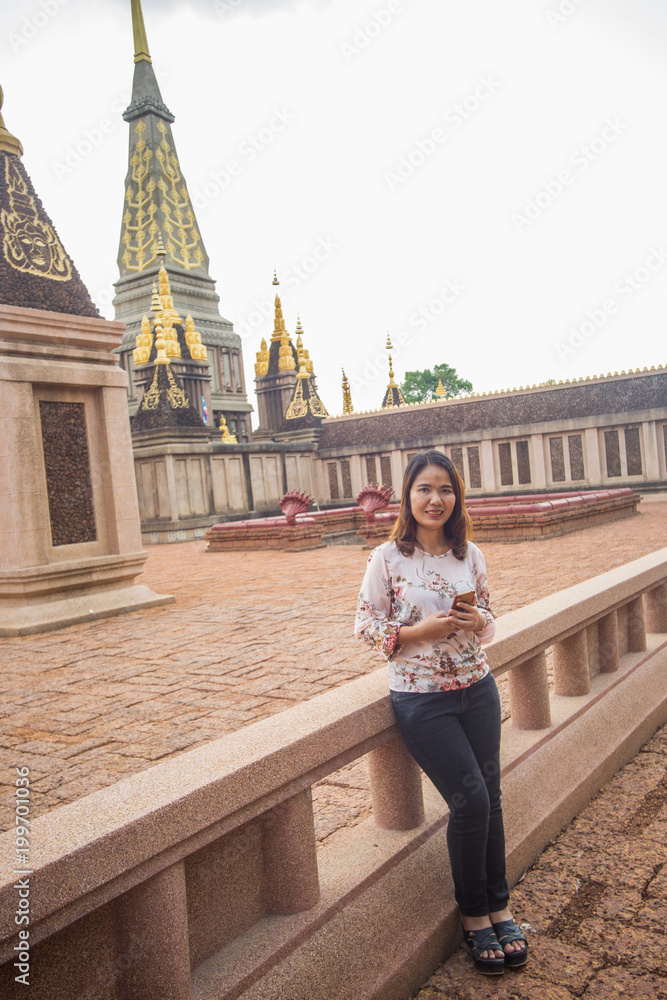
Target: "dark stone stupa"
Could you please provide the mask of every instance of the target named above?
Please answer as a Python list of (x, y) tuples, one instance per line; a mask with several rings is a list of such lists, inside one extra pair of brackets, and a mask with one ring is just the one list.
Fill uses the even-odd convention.
[[(59, 237), (36, 192), (21, 160), (23, 151), (21, 143), (6, 128), (0, 112), (0, 281), (0, 303), (4, 304), (82, 316), (99, 317), (99, 313)], [(0, 87), (0, 110), (4, 101)]]

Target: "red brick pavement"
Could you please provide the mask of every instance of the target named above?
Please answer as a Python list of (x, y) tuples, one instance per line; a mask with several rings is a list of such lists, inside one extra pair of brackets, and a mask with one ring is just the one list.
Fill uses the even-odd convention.
[[(0, 784), (13, 782), (13, 767), (27, 764), (31, 769), (35, 816), (144, 768), (377, 668), (382, 662), (351, 636), (355, 602), (368, 553), (358, 546), (343, 546), (298, 553), (207, 553), (204, 541), (151, 547), (142, 581), (159, 592), (175, 594), (177, 605), (74, 626), (48, 634), (0, 640)], [(507, 544), (485, 543), (493, 603), (500, 614), (667, 545), (667, 502), (643, 503), (640, 515), (553, 539)], [(333, 817), (343, 797), (359, 818), (369, 813), (363, 761), (334, 776), (316, 790), (320, 836), (330, 833)], [(8, 789), (1, 795), (0, 827), (5, 830), (11, 819)]]

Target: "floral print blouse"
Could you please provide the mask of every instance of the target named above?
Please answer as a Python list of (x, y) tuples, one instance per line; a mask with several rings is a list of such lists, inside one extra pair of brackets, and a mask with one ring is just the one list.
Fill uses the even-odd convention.
[[(480, 644), (490, 641), (495, 632), (495, 614), (490, 610), (485, 561), (478, 547), (469, 541), (466, 558), (460, 561), (450, 552), (440, 555), (431, 555), (416, 548), (413, 556), (403, 556), (392, 540), (374, 549), (370, 556), (359, 596), (354, 635), (368, 643), (388, 660), (389, 688), (396, 691), (429, 692), (465, 688), (490, 672), (486, 656)], [(477, 606), (487, 620), (486, 627), (478, 634), (458, 631), (447, 640), (397, 643), (401, 625), (414, 625), (437, 611), (449, 611), (455, 594), (476, 591)]]

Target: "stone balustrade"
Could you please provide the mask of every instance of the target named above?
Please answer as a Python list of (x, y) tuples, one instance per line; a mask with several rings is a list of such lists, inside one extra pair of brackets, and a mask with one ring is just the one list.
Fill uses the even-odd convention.
[[(115, 784), (36, 819), (31, 826), (30, 925), (31, 980), (44, 1000), (231, 1000), (235, 998), (405, 998), (456, 943), (458, 933), (442, 829), (448, 820), (446, 807), (412, 761), (399, 738), (387, 693), (384, 667), (375, 672)], [(487, 654), (496, 677), (508, 672), (512, 720), (504, 726), (502, 755), (509, 875), (514, 882), (554, 835), (667, 718), (667, 548), (503, 616)], [(349, 762), (368, 754), (373, 820), (338, 832), (316, 850), (310, 786)], [(14, 834), (0, 837), (4, 870), (0, 899), (0, 996), (20, 995), (14, 982), (16, 887)], [(549, 687), (547, 661), (552, 649), (553, 691)]]

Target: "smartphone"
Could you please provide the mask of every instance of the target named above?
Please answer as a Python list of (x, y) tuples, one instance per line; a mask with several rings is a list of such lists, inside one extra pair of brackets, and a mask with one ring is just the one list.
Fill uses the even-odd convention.
[(476, 597), (474, 590), (460, 594), (455, 595), (452, 605), (450, 610), (454, 610), (457, 606), (462, 604), (469, 605), (474, 605)]

